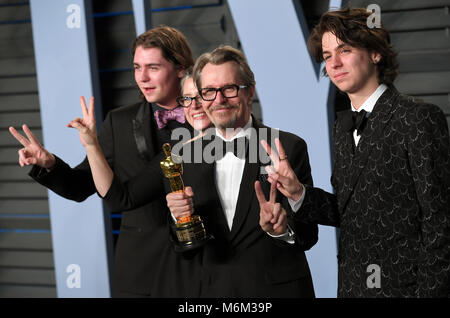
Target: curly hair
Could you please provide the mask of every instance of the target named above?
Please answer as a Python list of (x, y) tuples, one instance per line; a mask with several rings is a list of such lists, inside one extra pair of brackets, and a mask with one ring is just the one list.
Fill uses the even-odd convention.
[[(394, 51), (390, 43), (390, 36), (387, 30), (383, 26), (376, 28), (368, 28), (367, 22), (371, 12), (361, 8), (347, 8), (341, 10), (325, 12), (321, 17), (318, 25), (314, 27), (308, 39), (307, 45), (310, 52), (314, 59), (319, 63), (323, 61), (322, 40), (324, 33), (330, 32), (343, 42), (351, 46), (366, 49), (370, 52), (376, 52), (381, 55), (381, 59), (377, 66), (379, 82), (389, 85), (392, 84), (398, 74), (398, 63), (396, 58), (397, 54)], [(324, 67), (322, 75), (328, 75)]]

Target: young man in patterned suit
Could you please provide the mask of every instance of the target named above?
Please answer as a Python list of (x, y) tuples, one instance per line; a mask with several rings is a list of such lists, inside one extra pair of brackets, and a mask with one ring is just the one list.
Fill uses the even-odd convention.
[[(346, 9), (325, 13), (311, 34), (308, 43), (309, 50), (318, 62), (325, 61), (326, 66), (324, 72), (339, 89), (348, 95), (353, 109), (339, 113), (333, 129), (333, 151), (334, 165), (331, 181), (336, 194), (328, 193), (320, 189), (301, 184), (291, 171), (287, 161), (280, 161), (278, 172), (270, 174), (270, 182), (277, 182), (279, 190), (288, 197), (303, 198), (302, 206), (294, 213), (296, 219), (340, 228), (338, 263), (338, 297), (450, 297), (450, 143), (446, 118), (438, 107), (399, 93), (392, 84), (397, 74), (398, 65), (391, 46), (388, 32), (383, 28), (369, 28), (366, 23), (370, 13), (363, 9)], [(284, 157), (283, 146), (279, 145), (280, 157)]]

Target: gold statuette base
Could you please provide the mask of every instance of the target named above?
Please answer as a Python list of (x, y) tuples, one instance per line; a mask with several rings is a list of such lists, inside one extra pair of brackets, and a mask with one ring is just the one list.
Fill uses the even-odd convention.
[(175, 245), (175, 251), (182, 252), (195, 249), (201, 247), (213, 237), (206, 232), (202, 221), (199, 215), (191, 215), (190, 220), (186, 222), (179, 222), (176, 224), (172, 225), (172, 230), (176, 233), (177, 241)]

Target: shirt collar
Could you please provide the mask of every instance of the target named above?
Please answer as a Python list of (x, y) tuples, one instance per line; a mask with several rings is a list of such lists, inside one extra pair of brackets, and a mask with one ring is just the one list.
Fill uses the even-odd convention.
[(361, 106), (357, 111), (354, 107), (353, 104), (351, 105), (352, 111), (356, 111), (359, 112), (364, 109), (366, 112), (371, 113), (377, 101), (380, 97), (385, 91), (388, 87), (384, 84), (380, 84), (376, 90), (371, 94)]
[[(149, 103), (151, 106), (153, 112), (158, 111), (158, 110), (161, 111), (168, 111), (169, 109), (164, 108), (160, 106), (155, 103)], [(170, 110), (175, 110), (176, 108), (183, 107), (179, 105), (177, 106)]]
[(228, 140), (223, 137), (220, 131), (216, 128), (216, 135), (220, 137), (222, 139), (226, 141), (230, 141), (240, 137), (246, 137), (249, 139), (250, 139), (251, 131), (253, 130), (249, 129), (252, 127), (252, 117), (251, 115), (247, 123), (244, 127), (240, 128), (236, 128), (237, 132), (238, 131), (232, 138)]

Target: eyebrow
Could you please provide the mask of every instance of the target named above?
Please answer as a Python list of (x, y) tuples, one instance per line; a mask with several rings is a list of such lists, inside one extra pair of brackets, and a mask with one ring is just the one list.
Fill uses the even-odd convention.
[[(161, 64), (159, 63), (151, 63), (147, 64), (142, 64), (145, 66), (161, 66)], [(134, 62), (132, 63), (135, 65), (136, 65), (140, 66), (141, 64)]]
[[(342, 47), (349, 46), (349, 45), (345, 43), (341, 43), (343, 44), (338, 45), (336, 49), (337, 50), (341, 49)], [(327, 53), (327, 54), (331, 53), (328, 51), (323, 51), (322, 54), (323, 55)]]
[(234, 85), (238, 85), (240, 84), (236, 84), (232, 82), (225, 84), (220, 87), (215, 86), (211, 85), (209, 85), (202, 88), (221, 88), (227, 86)]

